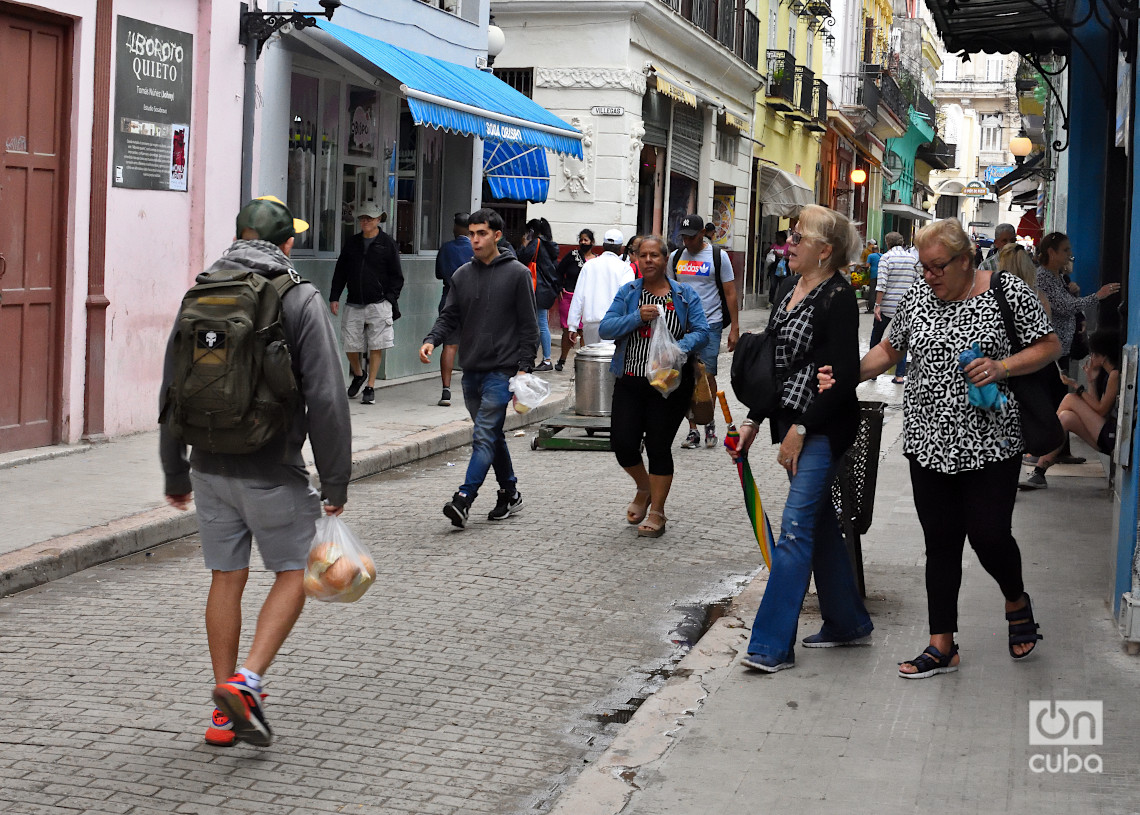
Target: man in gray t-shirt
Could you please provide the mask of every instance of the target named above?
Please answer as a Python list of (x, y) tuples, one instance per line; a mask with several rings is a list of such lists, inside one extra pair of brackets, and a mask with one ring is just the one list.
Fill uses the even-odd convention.
[[(738, 301), (733, 269), (728, 253), (713, 245), (706, 239), (704, 220), (698, 215), (690, 214), (681, 221), (680, 232), (685, 248), (670, 258), (677, 282), (691, 286), (699, 296), (710, 327), (710, 340), (699, 355), (708, 372), (712, 392), (716, 393), (717, 360), (724, 324), (729, 323), (727, 350), (734, 351), (739, 334)], [(699, 447), (700, 436), (695, 423), (690, 422), (690, 431), (681, 447), (688, 448)], [(716, 447), (715, 420), (706, 426), (705, 447)], [(722, 303), (721, 290), (725, 296)], [(717, 264), (717, 253), (721, 260)]]

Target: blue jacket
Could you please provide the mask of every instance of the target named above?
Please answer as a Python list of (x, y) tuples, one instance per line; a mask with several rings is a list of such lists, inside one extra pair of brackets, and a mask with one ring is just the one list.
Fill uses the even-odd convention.
[[(639, 302), (643, 287), (643, 279), (636, 279), (620, 288), (599, 327), (600, 336), (604, 339), (613, 339), (616, 343), (615, 353), (611, 363), (611, 371), (616, 378), (624, 374), (624, 360), (629, 335), (643, 325), (639, 311)], [(685, 334), (678, 342), (682, 351), (690, 355), (704, 348), (709, 339), (710, 331), (706, 316), (697, 293), (688, 285), (667, 278), (673, 293), (674, 308)]]

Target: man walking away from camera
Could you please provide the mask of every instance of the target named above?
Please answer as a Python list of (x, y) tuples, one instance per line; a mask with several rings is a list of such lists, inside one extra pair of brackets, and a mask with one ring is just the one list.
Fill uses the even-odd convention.
[(455, 271), (448, 300), (420, 349), (420, 360), (428, 365), (434, 348), (458, 331), (464, 402), (473, 421), (473, 448), (463, 484), (442, 510), (456, 528), (464, 528), (468, 523), (469, 510), (492, 466), (499, 486), (496, 505), (487, 516), (490, 521), (502, 520), (520, 511), (523, 505), (504, 433), (505, 413), (513, 398), (508, 383), (514, 373), (523, 373), (533, 361), (539, 337), (534, 297), (529, 270), (521, 262), (498, 251), (504, 221), (496, 211), (484, 208), (470, 215), (468, 228), (475, 258)]
[[(443, 282), (443, 289), (439, 307), (439, 314), (444, 310), (451, 286), (451, 281), (455, 271), (474, 257), (471, 241), (467, 233), (469, 217), (467, 213), (455, 213), (453, 220), (453, 239), (443, 244), (437, 253), (435, 277)], [(457, 349), (458, 335), (445, 339), (440, 361), (442, 392), (438, 405), (447, 407), (451, 405), (451, 381)]]
[[(299, 395), (286, 429), (255, 451), (247, 454), (213, 453), (195, 446), (187, 458), (187, 447), (175, 437), (166, 418), (160, 426), (160, 449), (167, 503), (185, 511), (192, 497), (196, 501), (203, 559), (213, 574), (206, 604), (206, 631), (215, 682), (213, 717), (205, 736), (207, 743), (225, 747), (240, 739), (259, 746), (269, 745), (273, 734), (263, 712), (263, 677), (304, 607), (303, 572), (321, 508), (321, 497), (311, 485), (301, 449), (308, 435), (329, 516), (340, 514), (346, 501), (351, 468), (351, 433), (347, 398), (343, 389), (336, 336), (319, 291), (306, 281), (291, 286), (281, 299), (281, 319)], [(236, 242), (198, 280), (205, 283), (207, 275), (252, 272), (270, 279), (296, 274), (289, 259), (295, 234), (309, 228), (275, 198), (251, 200), (238, 214)], [(256, 539), (263, 563), (277, 575), (257, 619), (252, 645), (241, 667), (237, 667), (242, 615), (241, 601), (248, 577), (252, 539)], [(175, 374), (179, 327), (177, 323), (166, 350), (162, 390), (164, 418)], [(310, 424), (308, 416), (320, 417)]]

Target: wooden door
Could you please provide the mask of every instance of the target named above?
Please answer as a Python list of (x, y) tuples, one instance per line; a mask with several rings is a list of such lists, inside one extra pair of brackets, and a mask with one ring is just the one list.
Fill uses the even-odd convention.
[(69, 28), (50, 19), (19, 15), (12, 6), (0, 3), (0, 159), (0, 362), (0, 452), (53, 444), (60, 439), (60, 375), (62, 352), (63, 255), (68, 129), (65, 112), (69, 97)]

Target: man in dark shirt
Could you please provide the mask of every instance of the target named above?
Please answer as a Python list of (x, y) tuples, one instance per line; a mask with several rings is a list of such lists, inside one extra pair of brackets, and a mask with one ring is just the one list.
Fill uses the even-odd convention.
[[(455, 271), (474, 257), (471, 241), (467, 234), (469, 215), (465, 213), (456, 213), (453, 220), (453, 240), (444, 243), (437, 252), (435, 277), (443, 282), (443, 289), (438, 311), (442, 313), (450, 291), (452, 277)], [(438, 406), (451, 406), (451, 381), (458, 344), (458, 334), (445, 338), (440, 362), (442, 393)]]
[(500, 253), (497, 246), (503, 227), (502, 217), (494, 210), (484, 208), (470, 215), (468, 228), (475, 258), (454, 273), (451, 290), (444, 308), (420, 349), (420, 360), (427, 365), (436, 346), (458, 331), (459, 335), (459, 359), (463, 368), (462, 385), (464, 401), (474, 423), (472, 451), (464, 482), (442, 510), (456, 528), (466, 527), (470, 508), (492, 466), (499, 486), (497, 502), (487, 519), (500, 521), (521, 510), (523, 504), (503, 430), (507, 409), (513, 400), (508, 381), (516, 372), (521, 373), (533, 362), (538, 336), (535, 302), (529, 270), (517, 260)]
[[(347, 393), (350, 398), (355, 397), (367, 377), (367, 385), (363, 390), (361, 404), (373, 404), (375, 382), (381, 362), (383, 350), (394, 346), (394, 322), (400, 315), (397, 302), (404, 283), (398, 248), (394, 240), (379, 228), (384, 215), (378, 204), (369, 200), (358, 208), (357, 217), (362, 230), (346, 241), (336, 265), (331, 285), (330, 302), (333, 315), (339, 314), (340, 298), (347, 285), (347, 300), (342, 321), (342, 342), (349, 361), (352, 377)], [(362, 354), (368, 352), (368, 372), (362, 369)]]

